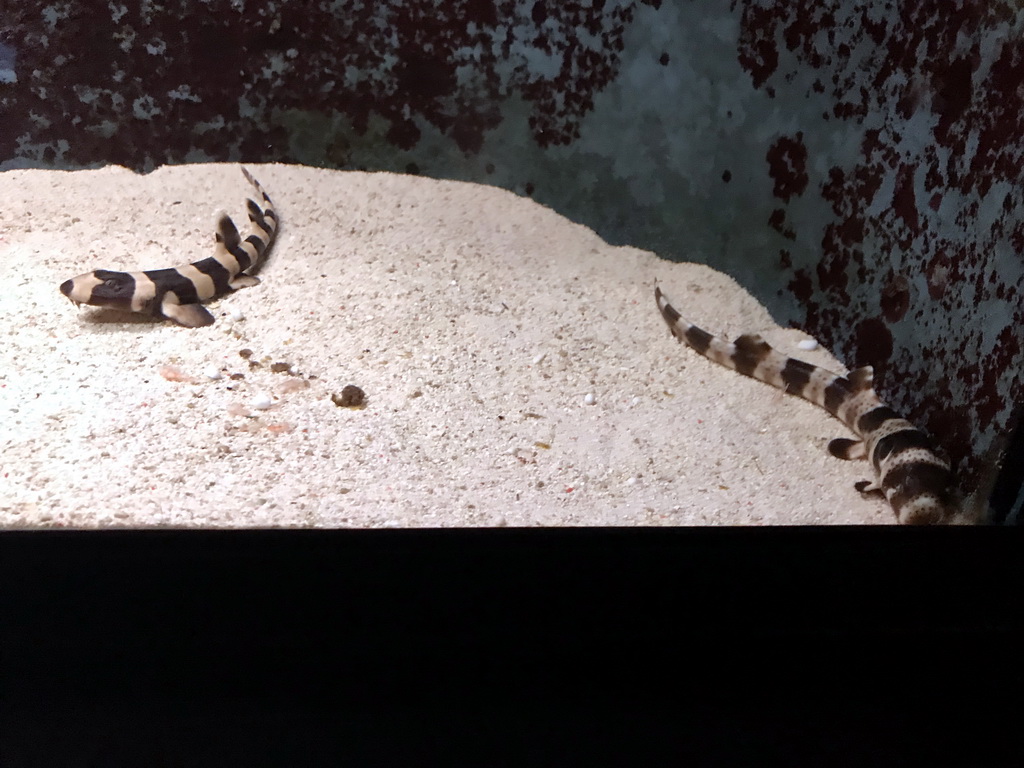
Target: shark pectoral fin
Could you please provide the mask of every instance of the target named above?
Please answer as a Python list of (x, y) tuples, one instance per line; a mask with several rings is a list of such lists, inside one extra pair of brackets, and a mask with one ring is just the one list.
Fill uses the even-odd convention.
[(753, 333), (751, 334), (743, 334), (734, 339), (733, 344), (739, 350), (757, 355), (764, 355), (771, 351), (771, 347), (763, 338), (760, 334)]
[(837, 438), (830, 441), (828, 445), (828, 451), (835, 457), (846, 460), (862, 459), (866, 458), (866, 449), (863, 441), (846, 438)]
[(867, 365), (856, 369), (850, 372), (846, 377), (854, 391), (859, 391), (873, 388), (873, 366)]
[(882, 490), (881, 486), (876, 483), (871, 481), (863, 480), (855, 483), (854, 486), (857, 491), (862, 493), (881, 492)]
[(238, 275), (228, 283), (232, 290), (237, 290), (244, 287), (250, 287), (260, 284), (260, 279), (256, 277), (242, 273)]
[(165, 303), (160, 307), (164, 316), (183, 326), (190, 327), (202, 327), (211, 325), (215, 322), (215, 318), (206, 308), (199, 304), (187, 304)]

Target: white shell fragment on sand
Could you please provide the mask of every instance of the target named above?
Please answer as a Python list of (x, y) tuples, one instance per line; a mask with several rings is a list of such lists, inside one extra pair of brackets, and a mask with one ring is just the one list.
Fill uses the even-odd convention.
[(205, 368), (203, 373), (206, 378), (210, 380), (215, 381), (221, 379), (222, 375), (220, 369), (214, 365), (210, 365)]
[(255, 396), (251, 404), (251, 408), (258, 410), (267, 410), (272, 406), (273, 402), (270, 396), (264, 393), (260, 393)]

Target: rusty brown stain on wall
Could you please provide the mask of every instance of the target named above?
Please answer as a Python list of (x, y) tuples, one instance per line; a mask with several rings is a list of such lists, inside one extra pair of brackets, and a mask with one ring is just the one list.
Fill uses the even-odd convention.
[[(244, 13), (228, 0), (212, 0), (191, 16), (168, 8), (127, 3), (114, 9), (104, 0), (78, 0), (73, 3), (14, 7), (4, 20), (5, 35), (19, 50), (21, 73), (39, 73), (4, 89), (17, 105), (0, 137), (0, 158), (17, 156), (19, 136), (30, 134), (34, 143), (49, 145), (46, 161), (57, 160), (57, 145), (68, 143), (61, 162), (82, 165), (109, 161), (140, 169), (183, 160), (197, 148), (218, 159), (231, 147), (252, 161), (293, 161), (286, 132), (273, 121), (273, 113), (290, 108), (348, 115), (357, 134), (365, 134), (374, 115), (388, 122), (387, 140), (398, 149), (412, 150), (421, 138), (420, 120), (450, 137), (468, 155), (479, 151), (486, 133), (502, 122), (497, 105), (514, 93), (530, 104), (529, 125), (538, 147), (565, 145), (578, 136), (581, 118), (593, 109), (594, 95), (614, 79), (636, 3), (610, 5), (575, 2), (528, 3), (467, 0), (439, 4), (425, 0), (402, 0), (347, 5), (337, 13), (326, 4), (272, 2), (246, 5)], [(551, 57), (558, 71), (537, 73), (515, 60), (510, 50), (517, 41)], [(584, 29), (597, 45), (582, 44), (575, 32)], [(498, 68), (514, 64), (507, 78)]]
[[(829, 94), (835, 107), (823, 119), (855, 121), (881, 115), (866, 128), (858, 162), (852, 167), (834, 167), (817, 190), (836, 218), (826, 226), (819, 261), (812, 273), (797, 265), (788, 287), (806, 308), (805, 327), (810, 332), (834, 339), (847, 359), (873, 363), (882, 373), (880, 390), (933, 432), (972, 482), (982, 469), (971, 449), (977, 441), (990, 442), (1006, 434), (1014, 400), (1024, 400), (1019, 329), (1024, 326), (1021, 292), (1024, 222), (1024, 40), (1010, 32), (1015, 12), (1010, 4), (925, 2), (887, 9), (807, 1), (775, 4), (736, 3), (742, 19), (739, 60), (757, 86), (773, 96), (794, 73), (793, 64), (816, 71), (815, 90)], [(846, 334), (828, 309), (846, 305), (855, 330)], [(1011, 250), (1017, 267), (1000, 276), (994, 252)], [(921, 147), (907, 140), (907, 131), (931, 124), (930, 141)], [(999, 214), (987, 231), (980, 231), (979, 222), (991, 216), (991, 191), (999, 189)], [(891, 204), (877, 208), (877, 196), (885, 183), (891, 186)], [(993, 326), (985, 312), (993, 312), (1006, 327)], [(788, 203), (786, 189), (775, 188), (776, 196)], [(906, 122), (922, 115), (928, 120), (911, 125)], [(853, 55), (865, 46), (872, 52), (866, 56)], [(958, 232), (946, 225), (952, 216)]]

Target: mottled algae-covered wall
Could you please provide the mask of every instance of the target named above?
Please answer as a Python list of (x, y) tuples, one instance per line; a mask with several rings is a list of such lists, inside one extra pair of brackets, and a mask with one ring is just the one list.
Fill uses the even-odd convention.
[(998, 457), (1020, 417), (1024, 268), (1024, 14), (1013, 2), (856, 3), (815, 0), (779, 2), (393, 0), (369, 2), (198, 0), (161, 3), (67, 0), (53, 3), (4, 3), (0, 16), (0, 157), (7, 165), (75, 168), (116, 162), (145, 172), (161, 164), (210, 160), (281, 161), (349, 168), (394, 170), (490, 183), (524, 193), (593, 228), (608, 240), (652, 249), (669, 258), (708, 263), (735, 276), (783, 321), (802, 327), (832, 346), (851, 366), (873, 363), (882, 396), (934, 434), (957, 465), (968, 492), (991, 483)]

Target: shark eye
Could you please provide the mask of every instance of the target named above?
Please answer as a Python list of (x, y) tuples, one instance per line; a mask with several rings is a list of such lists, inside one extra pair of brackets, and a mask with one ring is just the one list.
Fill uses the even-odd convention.
[(103, 286), (107, 288), (113, 288), (118, 285), (118, 281), (112, 278), (108, 278), (103, 281)]

